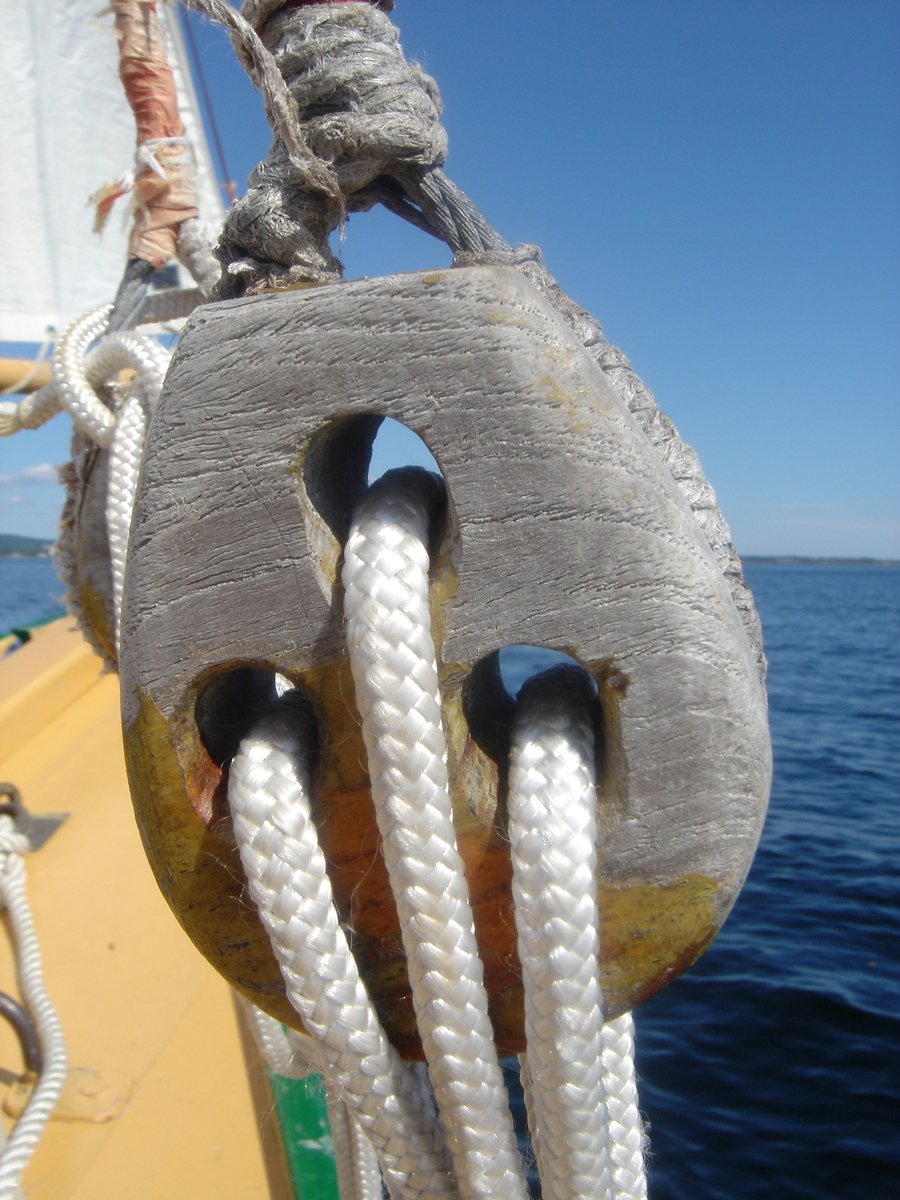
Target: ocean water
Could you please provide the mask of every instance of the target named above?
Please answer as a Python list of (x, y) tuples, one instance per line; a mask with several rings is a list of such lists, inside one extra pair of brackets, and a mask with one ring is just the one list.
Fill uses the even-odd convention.
[(719, 937), (699, 963), (637, 1014), (641, 1105), (650, 1121), (652, 1200), (801, 1200), (871, 1200), (900, 1194), (900, 651), (900, 569), (750, 564), (748, 573), (765, 629), (775, 767), (771, 806), (759, 851), (743, 893)]
[[(637, 1013), (641, 1105), (650, 1123), (650, 1200), (874, 1200), (900, 1194), (900, 636), (900, 569), (751, 564), (747, 571), (763, 620), (770, 663), (769, 690), (775, 761), (774, 795), (760, 850), (743, 893), (719, 938), (696, 966)], [(48, 560), (0, 560), (0, 631), (59, 608), (61, 589)]]
[(56, 573), (52, 560), (48, 558), (22, 557), (18, 558), (0, 558), (0, 635), (17, 626), (31, 624), (62, 613), (64, 609), (64, 589)]

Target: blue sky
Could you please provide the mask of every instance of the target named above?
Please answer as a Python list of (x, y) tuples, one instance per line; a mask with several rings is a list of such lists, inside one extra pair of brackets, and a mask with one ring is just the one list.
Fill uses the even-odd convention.
[[(608, 336), (623, 348), (688, 442), (696, 447), (742, 553), (900, 556), (900, 220), (900, 5), (894, 0), (684, 0), (569, 0), (556, 6), (534, 0), (398, 0), (394, 15), (406, 48), (441, 84), (450, 143), (448, 170), (509, 241), (537, 242), (564, 289), (601, 319)], [(0, 529), (50, 535), (58, 501), (44, 465), (66, 457), (64, 417), (43, 430), (0, 442)], [(197, 37), (234, 177), (240, 186), (269, 141), (259, 102), (219, 32), (197, 22)], [(449, 261), (444, 247), (385, 214), (352, 217), (342, 247), (348, 276), (424, 268)]]

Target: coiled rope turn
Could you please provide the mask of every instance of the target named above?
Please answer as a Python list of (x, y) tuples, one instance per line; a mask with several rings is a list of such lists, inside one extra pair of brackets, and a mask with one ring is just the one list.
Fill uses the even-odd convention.
[[(433, 497), (421, 473), (402, 472), (373, 486), (357, 506), (345, 548), (344, 582), (348, 648), (368, 755), (373, 800), (402, 929), (416, 1014), (441, 1125), (438, 1129), (414, 1068), (401, 1064), (387, 1043), (344, 936), (311, 816), (308, 790), (315, 735), (306, 701), (295, 691), (281, 697), (242, 744), (231, 768), (229, 794), (236, 836), (249, 885), (281, 967), (289, 998), (317, 1043), (328, 1086), (336, 1087), (375, 1146), (392, 1196), (459, 1196), (468, 1200), (525, 1196), (525, 1182), (489, 1021), (467, 885), (453, 830), (434, 645), (430, 634), (428, 540)], [(597, 830), (593, 732), (580, 678), (562, 677), (531, 689), (519, 705), (510, 770), (510, 839), (526, 1008), (527, 1051), (523, 1075), (534, 1143), (546, 1200), (645, 1200), (641, 1127), (635, 1099), (630, 1016), (603, 1024), (596, 889)]]

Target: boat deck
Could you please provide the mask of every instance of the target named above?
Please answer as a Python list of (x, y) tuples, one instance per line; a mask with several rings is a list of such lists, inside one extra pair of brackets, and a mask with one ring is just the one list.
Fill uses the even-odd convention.
[[(176, 1200), (214, 1196), (219, 1200), (289, 1196), (265, 1074), (243, 1031), (230, 989), (195, 951), (162, 899), (146, 862), (132, 814), (122, 754), (117, 683), (85, 644), (67, 617), (36, 631), (31, 642), (0, 659), (0, 780), (14, 784), (31, 814), (67, 812), (70, 816), (43, 847), (27, 859), (28, 893), (41, 943), (46, 982), (66, 1034), (71, 1068), (67, 1091), (24, 1177), (28, 1200), (95, 1200), (125, 1195), (130, 1200)], [(0, 1021), (0, 1103), (8, 1113), (21, 1091), (22, 1058), (12, 1030)], [(0, 937), (0, 990), (19, 996), (8, 935)]]

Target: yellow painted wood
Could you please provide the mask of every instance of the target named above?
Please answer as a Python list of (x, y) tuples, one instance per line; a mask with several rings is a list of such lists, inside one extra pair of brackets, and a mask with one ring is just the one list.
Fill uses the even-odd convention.
[[(232, 996), (177, 926), (156, 888), (135, 829), (122, 758), (117, 681), (86, 648), (68, 620), (37, 633), (34, 641), (0, 661), (1, 733), (0, 778), (15, 783), (31, 812), (70, 812), (69, 820), (27, 864), (29, 897), (41, 939), (47, 983), (67, 1034), (71, 1065), (127, 1077), (131, 1096), (122, 1115), (104, 1124), (52, 1121), (25, 1179), (28, 1200), (98, 1200), (102, 1197), (245, 1200), (284, 1194), (269, 1184)], [(0, 1022), (0, 1093), (22, 1069), (18, 1046), (8, 1029)], [(16, 995), (14, 969), (7, 937), (0, 932), (0, 988)], [(19, 704), (43, 711), (43, 721), (18, 713)]]
[(31, 360), (8, 358), (0, 358), (0, 390), (14, 389), (18, 392), (33, 392), (49, 383), (52, 377), (51, 363), (45, 362), (36, 363)]
[(64, 710), (74, 703), (97, 682), (99, 662), (75, 630), (74, 620), (62, 619), (34, 630), (27, 647), (5, 656), (0, 665), (0, 761), (34, 737)]

